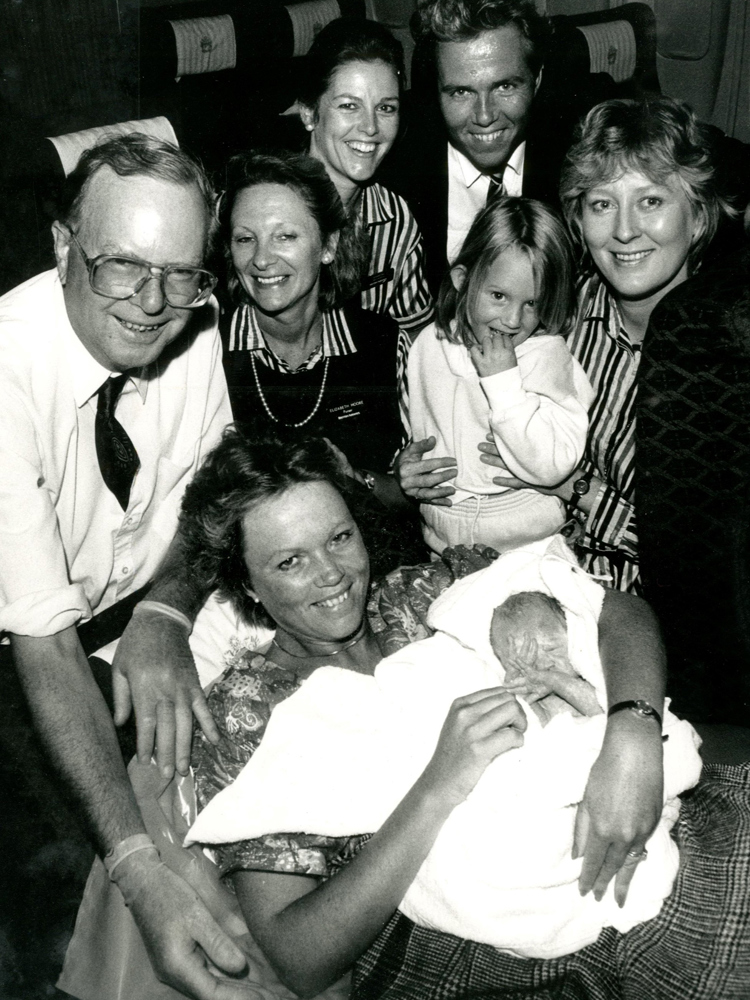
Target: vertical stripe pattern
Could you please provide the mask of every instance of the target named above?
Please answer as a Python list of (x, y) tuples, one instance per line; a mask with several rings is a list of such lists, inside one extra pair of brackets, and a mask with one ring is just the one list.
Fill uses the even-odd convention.
[(362, 307), (369, 311), (389, 314), (412, 338), (433, 320), (434, 309), (424, 270), (424, 253), (421, 234), (413, 215), (403, 199), (376, 182), (366, 188), (361, 204), (362, 224), (370, 235), (371, 245), (368, 282), (362, 293)]
[(635, 414), (636, 379), (640, 358), (640, 346), (632, 344), (621, 323), (616, 304), (598, 277), (591, 277), (580, 288), (577, 326), (568, 341), (571, 352), (582, 365), (595, 391), (595, 399), (589, 412), (589, 431), (583, 469), (604, 481), (586, 521), (583, 537), (576, 545), (585, 566), (593, 574), (610, 576), (613, 588), (637, 593), (641, 592), (638, 565), (637, 536), (634, 505)]
[[(260, 361), (275, 371), (292, 372), (290, 366), (267, 346), (253, 309), (247, 304), (243, 304), (235, 310), (231, 321), (228, 351), (255, 351)], [(357, 352), (343, 310), (339, 308), (322, 313), (323, 324), (321, 345), (315, 349), (307, 360), (300, 368), (309, 370), (323, 358), (341, 356)]]

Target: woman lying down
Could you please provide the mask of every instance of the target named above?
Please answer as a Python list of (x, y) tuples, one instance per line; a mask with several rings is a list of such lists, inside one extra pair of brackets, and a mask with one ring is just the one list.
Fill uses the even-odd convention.
[[(248, 956), (245, 975), (220, 984), (215, 995), (253, 1000), (347, 995), (357, 1000), (746, 1000), (750, 969), (750, 766), (705, 765), (697, 786), (684, 797), (673, 829), (678, 852), (668, 836), (679, 791), (696, 781), (698, 767), (691, 728), (666, 714), (664, 736), (658, 719), (616, 705), (637, 698), (663, 711), (663, 655), (653, 613), (633, 596), (602, 589), (574, 567), (559, 542), (498, 557), (492, 550), (448, 550), (440, 561), (393, 571), (370, 592), (370, 559), (356, 520), (357, 496), (324, 440), (229, 430), (186, 492), (181, 520), (192, 566), (243, 614), (275, 625), (274, 641), (261, 652), (240, 651), (208, 698), (222, 738), (216, 747), (196, 735), (193, 757), (198, 796), (204, 808), (254, 759), (253, 768), (225, 794), (239, 799), (220, 834), (192, 832), (204, 840), (234, 839), (216, 847), (217, 869), (196, 846), (180, 847), (188, 790), (177, 787), (168, 812), (158, 767), (135, 766), (136, 795), (162, 861), (185, 876)], [(175, 991), (157, 982), (118, 891), (99, 862), (92, 870), (60, 986), (81, 1000), (176, 1000)], [(376, 580), (388, 537), (367, 537)], [(335, 981), (352, 969), (351, 988)]]
[[(491, 566), (454, 583), (429, 609), (428, 623), (437, 633), (381, 660), (371, 675), (328, 665), (316, 669), (295, 693), (274, 708), (261, 743), (236, 780), (210, 801), (188, 834), (188, 843), (274, 842), (274, 836), (295, 831), (332, 838), (351, 837), (380, 829), (428, 768), (454, 699), (499, 689), (515, 694), (525, 719), (522, 745), (496, 756), (464, 800), (449, 813), (398, 908), (415, 923), (531, 958), (556, 958), (590, 945), (608, 925), (622, 932), (656, 915), (672, 887), (679, 864), (678, 847), (669, 835), (679, 810), (678, 795), (698, 782), (701, 767), (695, 730), (666, 711), (664, 723), (664, 811), (642, 853), (623, 908), (617, 905), (611, 885), (601, 902), (578, 891), (581, 861), (573, 857), (575, 815), (604, 736), (606, 696), (599, 654), (598, 620), (605, 590), (579, 569), (559, 535), (502, 555)], [(211, 779), (199, 768), (199, 787)], [(252, 705), (251, 687), (240, 697)], [(232, 706), (224, 723), (232, 728)]]

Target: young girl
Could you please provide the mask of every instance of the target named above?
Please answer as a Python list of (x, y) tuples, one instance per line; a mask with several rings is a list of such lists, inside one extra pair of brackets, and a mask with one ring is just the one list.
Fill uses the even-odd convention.
[(492, 483), (498, 471), (482, 463), (478, 446), (490, 431), (510, 475), (531, 484), (552, 487), (568, 477), (581, 461), (587, 433), (587, 412), (594, 395), (581, 365), (571, 357), (564, 339), (574, 308), (572, 249), (561, 221), (541, 203), (525, 198), (505, 198), (483, 210), (470, 229), (463, 247), (440, 291), (436, 322), (422, 332), (411, 349), (408, 365), (410, 435), (413, 441), (435, 437), (434, 455), (455, 455), (457, 471), (450, 505), (421, 504), (425, 541), (436, 553), (451, 545), (482, 543), (503, 551), (555, 533), (566, 521), (563, 501), (531, 490), (505, 489)]

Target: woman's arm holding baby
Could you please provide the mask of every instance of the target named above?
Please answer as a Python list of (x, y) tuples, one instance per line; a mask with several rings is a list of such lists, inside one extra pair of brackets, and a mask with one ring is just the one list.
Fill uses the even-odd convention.
[(251, 932), (285, 985), (302, 997), (313, 997), (339, 978), (372, 943), (400, 903), (447, 817), (472, 789), (492, 758), (522, 744), (526, 719), (516, 699), (499, 688), (474, 693), (455, 701), (448, 715), (433, 757), (416, 783), (379, 830), (344, 869), (326, 881), (306, 876), (244, 870), (233, 877), (240, 904)]
[[(584, 857), (579, 884), (582, 895), (591, 890), (599, 900), (614, 875), (615, 879), (615, 897), (622, 906), (638, 861), (637, 857), (659, 820), (663, 805), (663, 758), (661, 729), (656, 720), (640, 717), (632, 711), (620, 711), (609, 717), (601, 752), (591, 771), (587, 787), (577, 814), (574, 855)], [(599, 625), (599, 645), (610, 707), (622, 701), (645, 700), (663, 716), (666, 671), (665, 654), (656, 617), (646, 602), (629, 594), (606, 589)]]

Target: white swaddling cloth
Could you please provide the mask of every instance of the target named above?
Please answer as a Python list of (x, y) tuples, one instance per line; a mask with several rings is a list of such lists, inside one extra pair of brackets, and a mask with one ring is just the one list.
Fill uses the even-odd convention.
[[(372, 677), (329, 666), (315, 671), (295, 694), (274, 709), (261, 745), (235, 782), (212, 800), (191, 829), (186, 843), (226, 843), (270, 833), (300, 831), (338, 836), (377, 830), (416, 780), (431, 757), (450, 704), (459, 695), (500, 684), (504, 673), (488, 644), (492, 611), (512, 593), (538, 589), (556, 598), (567, 613), (570, 663), (603, 695), (603, 679), (598, 656), (597, 622), (604, 590), (577, 568), (560, 538), (539, 542), (500, 557), (493, 565), (456, 583), (432, 605), (429, 623), (444, 630), (381, 661)], [(529, 709), (524, 745), (493, 760), (469, 797), (450, 815), (399, 908), (415, 922), (527, 957), (549, 958), (567, 954), (595, 941), (602, 927), (611, 925), (623, 931), (657, 914), (676, 877), (679, 851), (668, 833), (679, 812), (675, 796), (697, 782), (701, 767), (693, 727), (665, 712), (665, 811), (648, 844), (649, 856), (636, 870), (624, 909), (616, 905), (611, 884), (601, 903), (577, 890), (582, 860), (571, 859), (575, 813), (603, 739), (605, 714), (591, 718), (557, 715), (544, 728)], [(465, 644), (474, 635), (478, 652)]]

